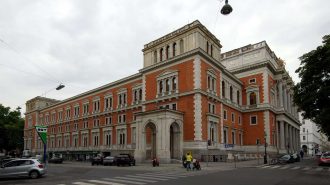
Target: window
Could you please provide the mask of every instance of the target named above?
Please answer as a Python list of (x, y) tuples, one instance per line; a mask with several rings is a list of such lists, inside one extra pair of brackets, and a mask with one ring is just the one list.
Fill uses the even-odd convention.
[(222, 96), (224, 99), (225, 95), (225, 83), (226, 82), (222, 81)]
[(164, 61), (163, 60), (163, 48), (161, 48), (160, 51), (160, 62)]
[(136, 143), (136, 127), (132, 127), (132, 144), (135, 145)]
[(83, 113), (84, 115), (88, 115), (89, 109), (89, 103), (85, 103), (83, 106)]
[(94, 100), (93, 103), (93, 112), (95, 113), (100, 112), (100, 100)]
[(126, 115), (124, 114), (120, 115), (118, 115), (118, 123), (126, 123)]
[(112, 117), (110, 116), (111, 117), (106, 117), (105, 120), (105, 124), (108, 125), (112, 124)]
[(235, 114), (233, 112), (231, 115), (231, 120), (233, 124), (235, 121)]
[(223, 116), (224, 120), (227, 120), (227, 111), (225, 109), (223, 112)]
[(252, 125), (256, 125), (257, 123), (257, 116), (250, 116), (250, 124)]
[(256, 83), (256, 79), (254, 78), (253, 78), (249, 80), (249, 84), (253, 84)]
[(238, 89), (236, 94), (237, 96), (237, 104), (240, 104), (240, 91)]
[(169, 59), (169, 52), (170, 46), (167, 46), (166, 49), (166, 59)]
[(176, 104), (172, 104), (172, 110), (177, 110), (177, 105)]
[(303, 132), (305, 132), (305, 128), (303, 128)]
[(69, 107), (66, 111), (66, 120), (69, 120), (70, 119), (70, 115), (71, 111)]
[(234, 87), (230, 86), (230, 100), (233, 101), (233, 88)]
[(210, 103), (208, 104), (209, 108), (208, 112), (214, 114), (215, 114), (215, 104)]
[(111, 146), (111, 130), (109, 131), (105, 131), (104, 134), (105, 142), (103, 143), (107, 146)]
[(161, 75), (157, 80), (157, 96), (163, 96), (172, 95), (173, 93), (177, 93), (177, 86), (178, 88), (177, 79), (178, 78), (177, 75), (178, 75), (177, 72), (172, 72), (170, 73), (164, 74), (166, 75)]
[(240, 126), (241, 122), (241, 116), (239, 114), (238, 119), (238, 123)]
[(256, 103), (257, 99), (256, 94), (255, 92), (251, 92), (249, 96), (250, 105), (256, 105), (257, 101)]
[(99, 127), (100, 123), (99, 119), (94, 119), (93, 124), (94, 127)]
[(112, 96), (108, 96), (106, 97), (105, 98), (105, 106), (104, 104), (105, 108), (106, 111), (111, 109), (113, 106), (113, 100)]
[(154, 51), (154, 63), (157, 63), (157, 51)]
[(303, 140), (306, 140), (306, 136), (303, 136)]
[(79, 106), (75, 106), (74, 109), (74, 117), (79, 117), (80, 106), (79, 108)]
[(242, 135), (243, 134), (239, 133), (239, 145), (242, 145)]
[(232, 135), (232, 144), (236, 144), (235, 132), (233, 130)]
[(123, 108), (123, 107), (127, 106), (127, 91), (125, 90), (119, 93), (118, 94), (118, 103), (119, 101), (118, 106), (119, 108)]
[(61, 121), (63, 120), (63, 111), (59, 111), (58, 114), (58, 120)]
[(207, 79), (207, 87), (209, 91), (214, 92), (216, 91), (216, 77), (215, 75), (210, 73), (211, 72), (208, 72)]
[(213, 57), (213, 45), (211, 43), (211, 47), (210, 52), (211, 57)]
[(94, 146), (98, 146), (99, 144), (99, 135), (98, 134), (94, 134), (93, 137), (93, 142)]
[(224, 139), (224, 143), (227, 144), (227, 131), (228, 130), (224, 129), (224, 134), (223, 135)]
[(173, 55), (172, 54), (173, 57), (176, 56), (176, 43), (173, 43), (172, 47), (172, 51)]
[(206, 45), (206, 52), (209, 53), (209, 44), (207, 40)]
[(84, 121), (83, 127), (84, 129), (88, 128), (88, 121)]
[(54, 113), (56, 112), (52, 113), (51, 118), (51, 122), (54, 123), (56, 122), (56, 113)]
[(173, 77), (172, 80), (172, 90), (176, 90), (177, 86), (177, 84), (176, 77)]

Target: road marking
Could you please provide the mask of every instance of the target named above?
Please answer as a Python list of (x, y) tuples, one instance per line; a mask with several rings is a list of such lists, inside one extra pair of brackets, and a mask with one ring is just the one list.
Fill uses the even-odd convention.
[(95, 180), (89, 180), (87, 181), (100, 184), (115, 185), (123, 185), (125, 184), (116, 183), (107, 181)]
[(96, 185), (94, 184), (82, 182), (73, 182), (73, 184), (80, 185)]
[(164, 173), (161, 172), (157, 173), (150, 173), (136, 174), (139, 175), (153, 175), (160, 176), (158, 175), (167, 176), (172, 177), (170, 176), (177, 177), (186, 177), (190, 175), (179, 173), (172, 173), (174, 172), (168, 173)]
[(127, 183), (141, 185), (143, 185), (147, 183), (132, 181), (127, 180), (112, 178), (114, 179), (107, 178), (103, 178), (103, 180), (112, 181), (122, 182)]
[(275, 169), (281, 167), (279, 166), (275, 166), (271, 167), (271, 169)]
[(114, 177), (119, 179), (123, 179), (126, 180), (124, 179), (129, 180), (138, 181), (151, 183), (158, 182), (156, 181), (143, 179), (139, 179), (126, 177)]
[(128, 177), (140, 178), (145, 179), (156, 180), (158, 180), (165, 181), (170, 179), (158, 178), (148, 177), (133, 175), (125, 175)]
[(264, 169), (267, 168), (272, 167), (270, 166), (262, 166), (264, 167), (260, 167)]
[(320, 167), (319, 167), (314, 170), (316, 171), (322, 171), (324, 169)]
[(291, 168), (291, 170), (296, 170), (300, 168), (301, 167), (298, 166)]
[(311, 167), (306, 167), (303, 169), (302, 170), (306, 171), (311, 169)]
[(178, 179), (176, 177), (170, 176), (156, 175), (146, 174), (138, 175), (137, 173), (137, 176), (141, 176), (152, 177), (153, 178), (154, 177), (158, 179), (158, 178), (171, 179)]
[(281, 168), (280, 169), (284, 170), (282, 169), (287, 169), (291, 166), (285, 166)]

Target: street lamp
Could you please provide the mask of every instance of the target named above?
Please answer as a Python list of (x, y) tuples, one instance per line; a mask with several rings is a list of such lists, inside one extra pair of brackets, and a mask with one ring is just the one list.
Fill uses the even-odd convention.
[(230, 14), (233, 10), (233, 8), (228, 4), (228, 0), (226, 0), (225, 3), (225, 4), (222, 8), (220, 12), (222, 13), (220, 14), (226, 15)]
[(264, 149), (265, 147), (264, 156), (264, 164), (267, 164), (267, 145), (266, 138), (267, 134), (265, 131), (264, 136)]

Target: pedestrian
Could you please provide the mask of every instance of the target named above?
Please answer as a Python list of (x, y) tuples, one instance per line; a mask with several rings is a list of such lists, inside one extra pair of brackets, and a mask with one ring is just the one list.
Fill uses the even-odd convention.
[(186, 161), (187, 171), (191, 170), (192, 169), (191, 165), (193, 165), (191, 163), (193, 158), (191, 154), (188, 152), (186, 156)]
[(304, 154), (303, 150), (301, 150), (300, 153), (301, 158), (303, 161)]

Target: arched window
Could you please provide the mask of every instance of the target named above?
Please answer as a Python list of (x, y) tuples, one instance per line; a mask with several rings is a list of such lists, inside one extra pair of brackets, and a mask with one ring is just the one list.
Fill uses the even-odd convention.
[(157, 51), (154, 51), (154, 63), (157, 63)]
[(181, 38), (180, 43), (180, 54), (182, 54), (184, 49), (184, 42)]
[(249, 96), (250, 104), (250, 105), (254, 105), (258, 102), (255, 101), (257, 100), (256, 97), (256, 93), (255, 92), (251, 92)]
[(173, 56), (173, 58), (176, 54), (176, 43), (173, 43), (172, 48), (173, 52), (172, 50)]
[(207, 40), (206, 47), (206, 52), (209, 53), (209, 44)]
[(170, 46), (167, 46), (166, 49), (166, 59), (169, 59), (169, 50)]
[(222, 81), (222, 97), (225, 97), (225, 83), (226, 82)]
[(231, 85), (230, 88), (230, 100), (233, 101), (233, 89)]
[(176, 90), (177, 86), (177, 84), (176, 77), (173, 77), (172, 80), (172, 90)]
[(240, 104), (240, 93), (238, 89), (237, 92), (237, 104)]
[(160, 51), (160, 61), (163, 61), (163, 48), (161, 48)]

